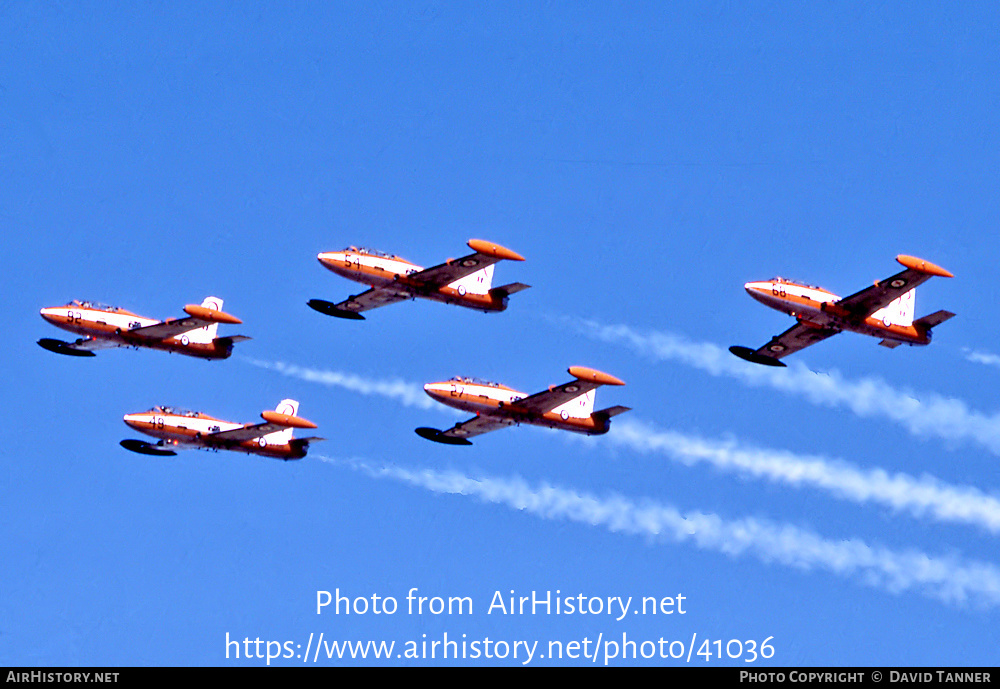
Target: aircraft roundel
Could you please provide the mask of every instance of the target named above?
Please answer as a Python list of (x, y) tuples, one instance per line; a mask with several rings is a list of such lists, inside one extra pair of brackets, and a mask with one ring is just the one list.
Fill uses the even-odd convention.
[(293, 416), (295, 411), (292, 406), (288, 404), (284, 404), (278, 409), (278, 413), (289, 416)]

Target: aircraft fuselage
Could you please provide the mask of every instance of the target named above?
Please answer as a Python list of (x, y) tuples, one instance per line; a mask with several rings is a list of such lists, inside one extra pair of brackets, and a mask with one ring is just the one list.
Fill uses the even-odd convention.
[(281, 431), (250, 440), (223, 442), (211, 440), (211, 434), (241, 428), (248, 425), (220, 420), (198, 412), (183, 412), (179, 413), (161, 408), (155, 408), (149, 411), (125, 415), (124, 420), (127, 425), (143, 433), (161, 440), (165, 449), (206, 449), (213, 450), (224, 449), (283, 459), (298, 459), (306, 456), (306, 447), (301, 443), (276, 440)]
[(441, 287), (430, 286), (408, 278), (412, 274), (422, 271), (422, 267), (396, 256), (383, 256), (357, 251), (346, 250), (320, 253), (317, 258), (323, 266), (342, 277), (377, 288), (392, 288), (397, 291), (408, 293), (411, 298), (421, 297), (444, 303), (453, 304), (487, 312), (496, 312), (506, 310), (508, 303), (508, 296), (491, 293), (487, 289), (475, 290), (470, 288), (470, 278), (485, 285), (485, 276), (470, 276)]
[[(232, 343), (215, 341), (207, 343), (194, 341), (185, 333), (160, 340), (130, 337), (131, 330), (161, 323), (160, 320), (143, 317), (123, 309), (115, 307), (94, 308), (83, 301), (63, 306), (42, 308), (40, 314), (45, 320), (58, 327), (82, 336), (104, 341), (110, 346), (131, 346), (152, 348), (207, 359), (226, 359), (232, 354)], [(192, 331), (201, 329), (194, 323)]]
[[(907, 322), (901, 309), (892, 304), (861, 320), (836, 304), (841, 298), (822, 288), (805, 285), (781, 278), (765, 281), (749, 282), (744, 285), (749, 295), (765, 305), (795, 317), (805, 325), (849, 331), (912, 345), (928, 345), (931, 339), (929, 331), (918, 328)], [(911, 291), (904, 294), (901, 299), (913, 299)]]
[(529, 395), (501, 385), (451, 380), (424, 385), (425, 392), (435, 400), (451, 407), (500, 420), (509, 425), (522, 423), (591, 435), (602, 435), (610, 430), (609, 418), (591, 413), (584, 415), (573, 407), (584, 407), (584, 400), (580, 397), (543, 414), (519, 408), (517, 402)]

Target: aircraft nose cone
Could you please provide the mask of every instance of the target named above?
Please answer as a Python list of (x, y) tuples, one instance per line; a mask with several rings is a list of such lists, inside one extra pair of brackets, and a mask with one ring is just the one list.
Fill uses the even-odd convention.
[(746, 282), (744, 288), (747, 293), (756, 300), (761, 301), (771, 297), (772, 291), (772, 283), (763, 281)]
[(333, 264), (340, 262), (344, 262), (346, 260), (346, 256), (344, 252), (322, 252), (317, 255), (318, 260), (324, 265)]
[(449, 392), (447, 384), (443, 383), (430, 383), (424, 385), (424, 391), (433, 398), (438, 398), (446, 396)]
[(131, 427), (137, 428), (139, 423), (147, 420), (146, 415), (142, 414), (126, 414), (123, 418), (124, 422)]
[(53, 307), (48, 307), (40, 309), (40, 314), (42, 318), (48, 321), (54, 321), (58, 318), (64, 314), (57, 314), (58, 309)]

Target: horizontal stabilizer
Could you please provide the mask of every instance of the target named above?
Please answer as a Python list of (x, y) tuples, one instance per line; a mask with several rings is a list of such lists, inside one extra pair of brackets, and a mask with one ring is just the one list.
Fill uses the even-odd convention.
[(631, 410), (631, 408), (619, 405), (618, 405), (594, 412), (595, 415), (607, 418), (611, 418)]
[(955, 316), (955, 314), (945, 310), (941, 310), (923, 317), (913, 322), (913, 325), (919, 328), (921, 327), (929, 329), (934, 327), (946, 321)]
[(296, 459), (304, 457), (308, 451), (310, 443), (322, 441), (326, 439), (319, 437), (307, 437), (303, 438), (293, 438), (289, 441), (289, 445), (298, 456), (299, 457), (286, 458), (286, 461), (293, 458)]
[(226, 357), (230, 356), (235, 344), (244, 341), (252, 339), (248, 336), (236, 335), (235, 336), (217, 337), (212, 340), (212, 344), (216, 347), (226, 351), (227, 352)]
[(517, 282), (493, 288), (490, 291), (491, 294), (509, 295), (514, 294), (529, 288), (531, 286), (518, 282)]

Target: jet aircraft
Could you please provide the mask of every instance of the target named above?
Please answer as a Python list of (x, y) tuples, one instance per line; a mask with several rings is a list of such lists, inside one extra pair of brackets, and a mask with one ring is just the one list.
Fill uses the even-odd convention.
[(41, 338), (37, 344), (50, 351), (71, 356), (95, 356), (94, 350), (119, 347), (145, 347), (164, 350), (206, 359), (224, 359), (230, 356), (235, 343), (250, 339), (243, 335), (216, 338), (218, 323), (241, 324), (241, 320), (222, 311), (223, 300), (216, 297), (208, 297), (199, 305), (189, 304), (183, 308), (188, 316), (163, 321), (142, 317), (124, 309), (95, 302), (74, 300), (64, 306), (42, 308), (40, 314), (44, 319), (57, 326), (83, 336), (71, 343), (51, 338)]
[(338, 303), (315, 299), (309, 300), (308, 305), (320, 313), (345, 319), (364, 320), (361, 312), (401, 301), (420, 297), (488, 312), (506, 310), (510, 295), (528, 288), (524, 283), (512, 283), (498, 287), (492, 287), (494, 264), (500, 260), (524, 261), (523, 257), (508, 249), (488, 241), (473, 239), (467, 243), (474, 253), (457, 259), (450, 259), (439, 265), (425, 269), (402, 258), (371, 249), (351, 247), (341, 251), (319, 253), (317, 257), (323, 266), (343, 277), (369, 285), (371, 289)]
[(310, 443), (323, 438), (293, 438), (293, 429), (314, 429), (315, 424), (297, 415), (299, 403), (291, 399), (283, 399), (274, 410), (260, 413), (265, 423), (245, 424), (223, 421), (201, 413), (163, 406), (157, 406), (145, 412), (124, 415), (124, 420), (127, 425), (150, 436), (161, 438), (156, 444), (136, 439), (121, 440), (121, 446), (131, 451), (147, 455), (164, 456), (176, 455), (176, 449), (233, 450), (286, 460), (299, 459), (305, 456)]
[(588, 435), (600, 435), (609, 432), (611, 418), (631, 409), (627, 407), (615, 406), (594, 412), (595, 389), (602, 385), (625, 385), (622, 381), (608, 374), (589, 368), (574, 366), (567, 370), (575, 379), (532, 395), (527, 395), (500, 384), (466, 377), (455, 377), (448, 381), (426, 384), (424, 388), (428, 395), (441, 403), (466, 411), (476, 412), (476, 416), (445, 431), (425, 427), (417, 428), (416, 433), (422, 437), (440, 443), (458, 445), (471, 445), (469, 438), (505, 427), (523, 423), (565, 430)]
[(741, 346), (729, 347), (733, 354), (750, 362), (772, 366), (785, 366), (781, 358), (845, 330), (881, 338), (880, 345), (891, 348), (901, 345), (928, 345), (931, 340), (931, 329), (956, 315), (943, 309), (914, 321), (915, 288), (933, 276), (954, 277), (951, 273), (932, 263), (908, 255), (899, 255), (896, 259), (906, 269), (843, 299), (824, 289), (777, 277), (769, 281), (749, 282), (744, 285), (750, 296), (768, 306), (789, 314), (797, 319), (797, 323), (756, 350)]

